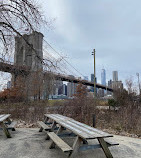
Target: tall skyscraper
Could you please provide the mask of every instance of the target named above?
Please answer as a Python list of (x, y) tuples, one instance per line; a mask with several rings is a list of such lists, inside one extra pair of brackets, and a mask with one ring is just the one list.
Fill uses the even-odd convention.
[(123, 85), (122, 81), (119, 81), (118, 78), (118, 71), (113, 71), (113, 75), (112, 88), (115, 89), (123, 89)]
[(7, 84), (7, 89), (9, 89), (13, 86), (12, 85), (11, 81), (8, 81)]
[(108, 82), (108, 87), (112, 88), (112, 81), (111, 78)]
[(106, 73), (105, 69), (102, 69), (101, 74), (101, 84), (106, 86)]
[(113, 81), (118, 81), (118, 71), (113, 71)]

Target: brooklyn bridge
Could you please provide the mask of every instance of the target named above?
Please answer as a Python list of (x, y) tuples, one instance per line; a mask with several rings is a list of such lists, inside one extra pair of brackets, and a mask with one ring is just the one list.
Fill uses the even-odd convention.
[[(82, 78), (72, 77), (71, 73), (70, 75), (69, 75), (58, 73), (54, 71), (48, 70), (50, 69), (45, 68), (45, 64), (43, 54), (43, 34), (38, 32), (33, 32), (32, 34), (28, 35), (24, 34), (22, 39), (22, 37), (15, 37), (15, 47), (14, 58), (14, 62), (5, 62), (1, 61), (0, 64), (0, 71), (5, 72), (12, 73), (13, 83), (16, 82), (16, 78), (20, 76), (24, 78), (26, 79), (24, 80), (29, 80), (30, 73), (31, 74), (36, 72), (40, 72), (41, 76), (42, 76), (42, 80), (45, 80), (45, 77), (43, 76), (47, 76), (51, 75), (54, 79), (54, 80), (65, 81), (75, 83), (80, 83), (87, 86), (94, 86), (94, 84), (93, 82), (81, 79)], [(99, 88), (113, 92), (113, 89), (104, 85), (96, 83), (96, 88)], [(29, 81), (28, 84), (31, 84)]]

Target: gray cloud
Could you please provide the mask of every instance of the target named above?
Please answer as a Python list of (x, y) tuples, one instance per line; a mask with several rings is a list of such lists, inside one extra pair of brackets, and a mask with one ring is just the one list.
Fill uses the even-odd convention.
[(56, 19), (53, 25), (55, 28), (48, 31), (44, 30), (43, 32), (45, 37), (50, 44), (57, 50), (63, 53), (69, 57), (67, 60), (83, 74), (91, 76), (90, 75), (93, 71), (93, 59), (91, 55), (93, 48), (97, 49), (96, 50), (96, 59), (97, 73), (98, 81), (100, 81), (100, 74), (103, 67), (106, 69), (107, 75), (107, 81), (112, 77), (112, 71), (115, 70), (119, 71), (119, 78), (124, 81), (127, 77), (134, 76), (135, 79), (136, 72), (140, 72), (141, 44), (141, 1), (139, 0), (99, 0), (89, 0), (85, 1), (79, 0), (49, 0), (45, 1), (43, 0), (39, 0), (43, 7), (44, 13), (47, 18), (56, 18)]
[[(100, 72), (103, 65), (107, 70), (107, 79), (110, 79), (112, 76), (112, 70), (119, 70), (119, 77), (123, 80), (127, 79), (125, 77), (132, 75), (135, 76), (136, 72), (140, 72), (140, 67), (141, 47), (140, 43), (141, 39), (141, 9), (140, 11), (141, 4), (140, 0), (131, 1), (133, 0), (95, 0), (97, 1), (89, 0), (85, 1), (79, 0), (68, 0), (70, 1), (61, 0), (61, 4), (57, 6), (54, 5), (54, 11), (56, 8), (60, 8), (58, 13), (56, 12), (59, 16), (56, 21), (56, 29), (52, 32), (47, 33), (47, 39), (51, 40), (57, 48), (59, 47), (65, 51), (69, 54), (70, 60), (74, 66), (80, 70), (84, 75), (88, 75), (93, 72), (93, 60), (91, 54), (93, 48), (97, 49), (96, 50), (96, 55), (97, 75), (100, 81)], [(54, 2), (57, 0), (48, 0)], [(61, 17), (59, 12), (62, 12)], [(62, 28), (58, 28), (59, 25)]]

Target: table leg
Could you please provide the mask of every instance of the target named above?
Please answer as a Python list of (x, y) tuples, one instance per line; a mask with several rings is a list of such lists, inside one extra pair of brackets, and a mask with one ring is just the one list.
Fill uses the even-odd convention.
[[(8, 118), (6, 119), (9, 125), (13, 122), (9, 119), (11, 118)], [(16, 131), (14, 127), (13, 126), (12, 131)]]
[(105, 154), (107, 158), (113, 158), (113, 157), (104, 139), (102, 138), (97, 138)]
[[(56, 126), (56, 122), (54, 120), (51, 128), (50, 131), (53, 131)], [(50, 139), (48, 135), (47, 134), (46, 140), (49, 140)]]
[(78, 151), (82, 141), (84, 140), (78, 136), (77, 136), (74, 142), (73, 147), (73, 151), (71, 152), (70, 153), (68, 157), (71, 158), (75, 157), (75, 155)]
[(6, 124), (5, 126), (4, 122), (2, 122), (1, 125), (4, 132), (7, 138), (11, 138), (11, 136), (7, 128), (6, 129)]
[[(44, 122), (45, 123), (50, 119), (47, 117), (45, 117)], [(39, 132), (42, 132), (43, 131), (43, 127), (40, 127)]]
[(5, 119), (8, 121), (8, 124), (11, 124), (11, 122), (10, 118)]
[(83, 144), (88, 144), (88, 141), (84, 139), (82, 140), (83, 142)]

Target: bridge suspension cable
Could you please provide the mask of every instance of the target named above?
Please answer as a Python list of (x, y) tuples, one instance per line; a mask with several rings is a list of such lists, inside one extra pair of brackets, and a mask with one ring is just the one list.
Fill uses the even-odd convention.
[(64, 60), (67, 64), (79, 74), (84, 77), (85, 76), (81, 73), (69, 62), (57, 51), (45, 40), (44, 41), (48, 46), (49, 47), (58, 55)]
[[(52, 60), (52, 59), (55, 60), (56, 64), (58, 62), (59, 66), (55, 67), (56, 71), (58, 71), (59, 74), (61, 70), (61, 73), (63, 73), (63, 74), (67, 74), (69, 71), (72, 74), (76, 75), (76, 74), (74, 74), (74, 72), (69, 69), (68, 68), (65, 63), (62, 63), (62, 61), (60, 61), (58, 62), (58, 59), (55, 58), (53, 55), (51, 55), (51, 53), (49, 53), (46, 49), (43, 49), (43, 52), (45, 52), (46, 54), (44, 54), (44, 56), (45, 58), (50, 58), (49, 60)], [(48, 54), (48, 56), (45, 55)], [(64, 69), (66, 69), (64, 70)], [(50, 57), (51, 57), (51, 58)]]

